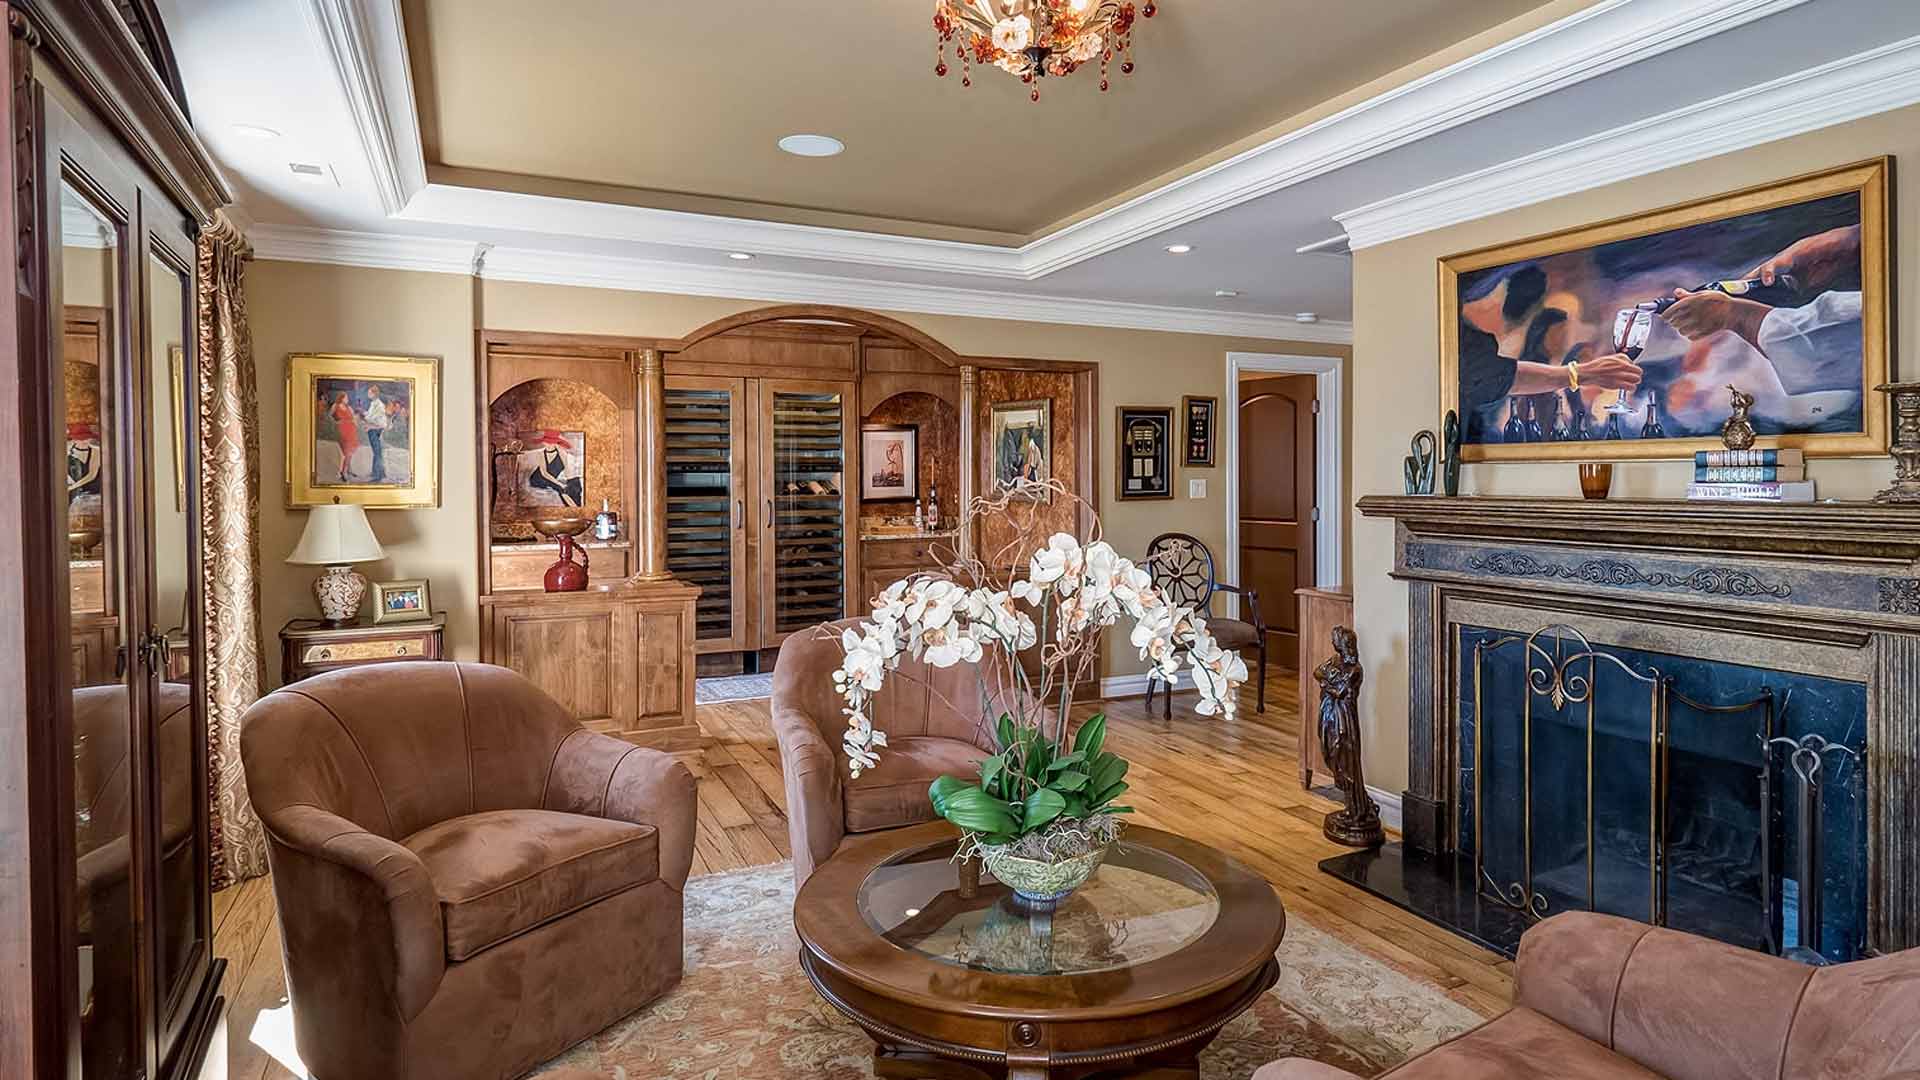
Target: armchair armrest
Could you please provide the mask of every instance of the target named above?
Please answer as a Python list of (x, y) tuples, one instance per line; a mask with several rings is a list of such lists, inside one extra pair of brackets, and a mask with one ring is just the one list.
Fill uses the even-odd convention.
[[(274, 847), (272, 863), (278, 895), (299, 901), (282, 904), (280, 914), (288, 969), (294, 985), (375, 985), (391, 1002), (390, 1010), (411, 1021), (435, 995), (445, 971), (445, 933), (436, 889), (416, 853), (317, 806), (299, 804), (279, 808), (262, 815)], [(365, 1008), (370, 1014), (384, 1011), (364, 993), (314, 995), (302, 1005), (311, 1008)], [(337, 1017), (341, 1023), (360, 1023), (357, 1017)]]
[(1248, 617), (1245, 621), (1249, 622), (1264, 636), (1266, 628), (1260, 612), (1257, 590), (1251, 587), (1242, 587), (1224, 583), (1216, 582), (1214, 586), (1215, 591), (1233, 592), (1246, 601)]
[(835, 748), (828, 743), (811, 716), (776, 699), (772, 719), (780, 752), (796, 880), (802, 883), (818, 865), (832, 855), (845, 835), (845, 812)]
[(670, 754), (637, 746), (581, 728), (566, 737), (555, 756), (544, 801), (546, 808), (648, 825), (658, 830), (659, 878), (682, 889), (691, 871), (697, 811), (696, 787), (690, 770)]

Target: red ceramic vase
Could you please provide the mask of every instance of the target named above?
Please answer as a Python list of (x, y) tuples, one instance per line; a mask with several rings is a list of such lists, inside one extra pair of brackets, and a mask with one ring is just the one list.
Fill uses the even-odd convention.
[[(586, 551), (577, 544), (572, 536), (562, 534), (558, 539), (560, 559), (549, 567), (544, 576), (545, 592), (584, 591), (588, 586), (590, 561)], [(580, 562), (575, 562), (573, 558), (576, 553), (579, 557)]]

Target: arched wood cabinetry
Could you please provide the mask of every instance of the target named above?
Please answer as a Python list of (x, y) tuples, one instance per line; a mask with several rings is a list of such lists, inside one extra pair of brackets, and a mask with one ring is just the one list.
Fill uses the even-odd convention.
[(151, 0), (18, 0), (0, 5), (7, 26), (5, 144), (0, 160), (0, 276), (5, 276), (7, 348), (0, 350), (0, 427), (13, 471), (0, 493), (0, 829), (0, 1075), (11, 1080), (186, 1080), (198, 1076), (221, 1011), (221, 962), (213, 957), (208, 788), (196, 431), (188, 408), (199, 362), (193, 300), (196, 234), (229, 198), (188, 124), (168, 41)]
[[(971, 549), (975, 539), (952, 529), (964, 503), (991, 481), (987, 429), (995, 402), (1043, 399), (1053, 402), (1053, 451), (1064, 481), (1096, 503), (1097, 369), (1093, 363), (966, 357), (900, 320), (853, 309), (797, 304), (761, 309), (722, 319), (678, 340), (482, 331), (481, 446), (483, 658), (518, 668), (563, 691), (585, 671), (607, 691), (575, 711), (639, 741), (671, 744), (693, 736), (691, 682), (695, 673), (760, 670), (786, 636), (825, 621), (863, 612), (866, 600), (887, 583), (928, 564), (934, 548)], [(626, 524), (620, 540), (592, 549), (594, 586), (587, 594), (545, 594), (528, 572), (552, 551), (504, 535), (492, 510), (500, 490), (491, 463), (506, 433), (490, 411), (508, 388), (535, 379), (587, 378), (590, 372), (621, 401), (631, 437), (622, 446), (623, 486), (587, 483), (588, 514), (607, 496)], [(862, 500), (860, 478), (862, 425), (914, 426), (923, 459), (940, 483), (943, 528), (915, 533), (910, 500)], [(671, 684), (687, 689), (678, 715), (638, 708), (610, 718), (597, 712), (607, 701)], [(601, 607), (640, 603), (642, 597), (682, 612), (678, 618), (621, 624)], [(601, 655), (649, 657), (625, 691)]]

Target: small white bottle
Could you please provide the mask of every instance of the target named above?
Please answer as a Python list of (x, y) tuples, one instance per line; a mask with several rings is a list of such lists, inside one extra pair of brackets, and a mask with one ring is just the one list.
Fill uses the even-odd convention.
[(925, 531), (925, 514), (923, 502), (916, 498), (914, 506), (914, 526), (916, 532)]

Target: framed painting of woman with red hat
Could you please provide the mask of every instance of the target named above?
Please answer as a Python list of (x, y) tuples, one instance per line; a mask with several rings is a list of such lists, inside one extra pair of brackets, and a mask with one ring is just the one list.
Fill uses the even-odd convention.
[(372, 509), (438, 506), (438, 359), (334, 354), (292, 354), (288, 360), (287, 425), (287, 494), (289, 507), (355, 502)]

